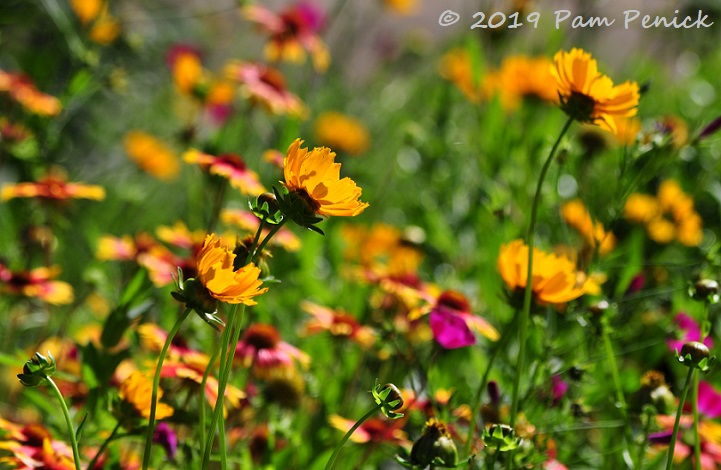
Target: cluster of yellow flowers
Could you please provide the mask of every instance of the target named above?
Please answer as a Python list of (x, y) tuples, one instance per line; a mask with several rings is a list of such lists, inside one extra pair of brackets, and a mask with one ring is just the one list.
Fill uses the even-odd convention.
[(701, 217), (695, 212), (693, 199), (683, 192), (679, 184), (673, 180), (665, 180), (659, 187), (656, 198), (646, 194), (634, 193), (627, 199), (624, 209), (624, 215), (629, 221), (644, 224), (649, 235), (657, 243), (666, 244), (676, 240), (686, 246), (698, 246), (703, 238)]

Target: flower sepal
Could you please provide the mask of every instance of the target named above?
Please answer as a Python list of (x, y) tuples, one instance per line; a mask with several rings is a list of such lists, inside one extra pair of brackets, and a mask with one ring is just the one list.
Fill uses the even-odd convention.
[(178, 267), (178, 277), (176, 281), (176, 286), (179, 290), (171, 292), (172, 297), (176, 300), (185, 304), (187, 308), (193, 309), (203, 321), (218, 331), (225, 326), (224, 322), (217, 316), (217, 300), (210, 295), (208, 291), (199, 280), (192, 278), (185, 280), (183, 278), (182, 270)]
[(497, 449), (501, 452), (506, 452), (517, 449), (521, 442), (521, 438), (516, 438), (514, 429), (508, 425), (502, 424), (495, 424), (484, 430), (482, 439), (489, 448)]
[(403, 406), (404, 400), (400, 391), (395, 385), (389, 383), (382, 386), (376, 382), (375, 386), (371, 392), (377, 405), (381, 405), (381, 412), (387, 417), (391, 419), (397, 419), (403, 417), (405, 414), (394, 412)]
[(27, 361), (23, 367), (23, 374), (16, 374), (22, 385), (30, 387), (36, 387), (40, 385), (49, 377), (53, 375), (56, 369), (56, 362), (49, 350), (47, 358), (38, 352), (36, 352), (34, 357)]
[(278, 225), (283, 221), (283, 214), (280, 208), (276, 194), (268, 192), (266, 192), (259, 195), (253, 203), (253, 201), (249, 201), (250, 210), (262, 221), (267, 224)]
[(301, 192), (297, 191), (290, 192), (287, 188), (283, 187), (280, 190), (273, 186), (273, 191), (277, 201), (279, 209), (283, 216), (288, 218), (298, 225), (323, 235), (325, 233), (315, 225), (324, 219), (316, 215), (316, 209), (313, 205), (313, 201), (308, 197), (304, 198)]

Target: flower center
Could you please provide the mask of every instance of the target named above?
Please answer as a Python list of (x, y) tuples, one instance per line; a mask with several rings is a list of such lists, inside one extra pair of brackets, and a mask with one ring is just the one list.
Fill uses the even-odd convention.
[(247, 329), (242, 339), (243, 342), (256, 348), (256, 350), (267, 349), (274, 349), (280, 341), (280, 336), (277, 330), (273, 326), (266, 324), (254, 324)]
[(592, 122), (593, 118), (592, 117), (596, 103), (594, 99), (584, 94), (575, 91), (574, 90), (568, 98), (562, 98), (561, 108), (571, 117), (580, 122)]

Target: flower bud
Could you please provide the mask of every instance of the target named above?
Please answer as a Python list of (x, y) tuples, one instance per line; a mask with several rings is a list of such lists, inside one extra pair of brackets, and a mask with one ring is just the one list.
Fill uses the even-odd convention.
[(385, 416), (392, 419), (396, 419), (402, 417), (403, 413), (397, 413), (394, 411), (403, 407), (404, 399), (399, 389), (393, 384), (388, 383), (382, 386), (376, 384), (371, 392), (377, 405), (382, 405), (381, 410)]
[(678, 361), (689, 367), (694, 367), (705, 372), (708, 370), (715, 357), (710, 358), (710, 351), (703, 343), (692, 341), (686, 343), (682, 346), (681, 351), (678, 355)]
[(521, 439), (515, 437), (515, 432), (513, 428), (504, 424), (495, 424), (483, 431), (483, 440), (487, 446), (493, 449), (497, 449), (501, 452), (505, 452), (516, 449), (520, 443)]
[(426, 424), (422, 435), (413, 445), (410, 456), (410, 462), (423, 468), (434, 463), (445, 465), (454, 465), (457, 461), (457, 449), (451, 437), (443, 423), (433, 418), (431, 418)]
[(717, 303), (719, 300), (719, 285), (717, 281), (708, 279), (700, 279), (689, 290), (689, 294), (693, 299), (713, 304)]
[(255, 203), (250, 202), (250, 209), (257, 217), (266, 223), (277, 224), (281, 222), (283, 217), (280, 208), (277, 196), (274, 193), (266, 192), (259, 195), (256, 199)]
[(25, 363), (22, 374), (18, 374), (17, 377), (24, 386), (33, 387), (38, 387), (47, 378), (53, 375), (56, 369), (56, 362), (49, 350), (47, 358), (38, 352), (35, 353), (35, 356)]

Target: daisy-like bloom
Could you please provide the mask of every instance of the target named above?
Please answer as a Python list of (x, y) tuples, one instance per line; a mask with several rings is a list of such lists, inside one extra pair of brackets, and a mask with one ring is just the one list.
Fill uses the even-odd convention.
[[(132, 405), (138, 415), (146, 419), (150, 417), (152, 382), (144, 375), (138, 371), (133, 371), (120, 385), (118, 395), (123, 402)], [(160, 420), (174, 415), (174, 409), (168, 405), (159, 401), (163, 395), (163, 391), (159, 388), (158, 391), (155, 419)]]
[(101, 45), (108, 45), (114, 42), (120, 34), (121, 30), (121, 26), (117, 19), (110, 14), (108, 8), (108, 4), (106, 4), (101, 13), (97, 18), (88, 32), (88, 37), (94, 42)]
[(218, 156), (207, 154), (195, 149), (191, 149), (184, 154), (183, 158), (186, 163), (197, 164), (204, 170), (211, 174), (220, 176), (229, 180), (232, 186), (238, 189), (244, 194), (256, 196), (266, 191), (259, 181), (258, 175), (247, 167), (243, 159), (239, 155), (233, 154), (225, 154)]
[(363, 212), (370, 204), (359, 201), (362, 191), (353, 180), (347, 177), (340, 179), (340, 163), (334, 163), (336, 154), (326, 147), (317, 147), (310, 151), (306, 148), (301, 148), (302, 140), (296, 139), (289, 147), (284, 162), (284, 170), (285, 186), (289, 192), (295, 194), (305, 201), (315, 214), (323, 216), (356, 216)]
[[(222, 223), (233, 226), (252, 234), (256, 233), (260, 225), (260, 221), (257, 216), (248, 210), (236, 209), (223, 209), (220, 214), (220, 219)], [(301, 240), (291, 231), (283, 227), (273, 236), (269, 244), (280, 246), (289, 251), (298, 251), (301, 246)], [(269, 233), (270, 229), (264, 228), (261, 233), (261, 240)]]
[(370, 137), (368, 132), (364, 125), (358, 120), (349, 116), (336, 112), (327, 112), (319, 115), (315, 122), (315, 137), (321, 144), (352, 155), (357, 155), (365, 153), (368, 149), (370, 144)]
[(474, 65), (467, 50), (458, 47), (448, 52), (443, 56), (439, 65), (439, 70), (442, 77), (456, 85), (471, 103), (478, 103), (491, 96), (494, 84), (486, 80), (482, 86), (478, 74), (474, 69)]
[(616, 120), (616, 124), (617, 128), (614, 136), (617, 142), (622, 145), (633, 145), (637, 140), (642, 129), (641, 121), (635, 117), (631, 117), (633, 118), (621, 119)]
[(374, 329), (370, 327), (360, 325), (356, 319), (348, 313), (342, 310), (335, 310), (307, 301), (303, 301), (300, 307), (314, 318), (307, 321), (303, 327), (303, 335), (310, 335), (317, 334), (323, 331), (328, 331), (332, 336), (347, 338), (366, 349), (372, 346), (376, 339), (376, 333)]
[(208, 234), (202, 247), (197, 257), (197, 268), (199, 280), (213, 298), (231, 304), (242, 304), (250, 306), (258, 304), (253, 298), (266, 292), (269, 288), (261, 288), (262, 282), (258, 278), (261, 271), (252, 262), (234, 271), (234, 263), (236, 256), (231, 249), (228, 249), (221, 239), (216, 239), (214, 234)]
[(280, 71), (272, 67), (258, 63), (234, 61), (227, 64), (225, 68), (225, 76), (228, 80), (240, 84), (240, 94), (254, 104), (258, 104), (273, 114), (284, 114), (304, 118), (307, 114), (306, 106), (297, 96), (288, 90), (285, 79)]
[(55, 440), (47, 429), (39, 423), (28, 424), (23, 426), (0, 418), (0, 432), (3, 436), (0, 440), (0, 468), (19, 469), (28, 469), (75, 470), (72, 448), (64, 442)]
[(458, 291), (446, 290), (439, 296), (429, 315), (430, 326), (436, 341), (445, 349), (454, 349), (473, 345), (476, 341), (471, 329), (475, 330), (490, 340), (495, 341), (499, 340), (499, 333), (483, 318), (472, 313), (470, 304), (465, 296)]
[(123, 141), (125, 151), (132, 161), (136, 163), (141, 169), (152, 176), (161, 180), (172, 180), (177, 176), (180, 170), (180, 166), (176, 154), (167, 146), (162, 142), (153, 136), (143, 131), (134, 130), (126, 134)]
[(548, 102), (557, 102), (558, 98), (556, 81), (550, 70), (552, 63), (547, 57), (534, 57), (520, 56), (510, 56), (504, 59), (499, 69), (485, 79), (490, 80), (488, 85), (497, 90), (502, 107), (507, 111), (512, 111), (518, 108), (523, 97), (535, 97)]
[(236, 348), (236, 359), (246, 367), (251, 367), (255, 374), (262, 377), (267, 376), (271, 369), (287, 367), (293, 367), (295, 359), (306, 369), (310, 362), (310, 356), (297, 348), (283, 341), (276, 328), (269, 324), (257, 323), (249, 326), (243, 334)]
[[(203, 353), (193, 349), (184, 344), (180, 338), (176, 336), (170, 346), (167, 357), (163, 364), (161, 372), (161, 378), (178, 379), (197, 388), (201, 385), (204, 372), (208, 364), (209, 358)], [(150, 323), (144, 323), (137, 328), (142, 346), (156, 354), (160, 352), (167, 338), (167, 332), (157, 325)], [(228, 383), (225, 392), (225, 398), (228, 405), (234, 408), (239, 408), (242, 400), (247, 397), (242, 391)], [(214, 407), (218, 397), (218, 379), (210, 375), (206, 381), (204, 394), (210, 405)]]
[[(575, 264), (565, 256), (547, 253), (534, 247), (533, 261), (532, 292), (535, 300), (539, 305), (554, 304), (562, 304), (575, 299), (587, 293), (596, 294), (598, 287), (590, 277), (586, 277), (577, 272)], [(513, 293), (525, 290), (528, 277), (527, 267), (528, 257), (528, 246), (520, 239), (501, 246), (497, 265), (500, 273), (509, 290)]]
[(60, 272), (60, 267), (46, 267), (36, 268), (29, 271), (12, 271), (4, 265), (0, 263), (0, 293), (15, 295), (19, 295), (31, 298), (38, 298), (48, 303), (55, 305), (69, 304), (73, 302), (74, 298), (72, 286), (66, 282), (54, 280)]
[(644, 224), (651, 239), (662, 244), (669, 243), (675, 239), (686, 246), (696, 246), (701, 243), (703, 237), (702, 228), (703, 223), (699, 214), (695, 212), (693, 199), (682, 191), (678, 183), (673, 180), (666, 180), (659, 186), (657, 197), (635, 193), (629, 196), (624, 207), (624, 216), (630, 221)]
[[(361, 444), (368, 443), (376, 444), (385, 443), (407, 447), (411, 445), (406, 432), (402, 430), (406, 420), (405, 418), (391, 420), (384, 418), (378, 418), (372, 417), (363, 422), (353, 433), (349, 438), (353, 442)], [(329, 418), (329, 423), (335, 428), (345, 433), (349, 431), (356, 422), (345, 418), (333, 413)]]
[(15, 198), (40, 198), (46, 200), (60, 201), (70, 199), (76, 199), (81, 198), (95, 200), (103, 200), (105, 197), (105, 190), (101, 186), (67, 182), (66, 173), (55, 166), (43, 177), (33, 183), (28, 182), (11, 185), (7, 185), (2, 188), (1, 199), (5, 201)]
[(283, 167), (284, 154), (280, 151), (273, 149), (269, 149), (264, 151), (262, 156), (262, 160), (280, 169), (284, 168)]
[(7, 93), (10, 97), (28, 111), (41, 116), (54, 116), (60, 113), (62, 106), (58, 99), (50, 95), (40, 92), (32, 82), (30, 78), (23, 74), (6, 72), (0, 69), (0, 93)]
[(310, 53), (313, 61), (314, 68), (321, 73), (327, 70), (330, 60), (330, 55), (326, 46), (318, 34), (325, 24), (325, 14), (318, 6), (309, 2), (301, 1), (277, 14), (261, 6), (251, 5), (243, 8), (243, 14), (245, 18), (255, 23), (263, 30), (269, 34), (269, 39), (264, 52), (267, 59), (272, 62), (283, 61), (302, 63), (306, 60), (306, 51)]
[(350, 225), (344, 225), (341, 230), (346, 246), (344, 254), (348, 260), (360, 263), (362, 267), (373, 271), (379, 275), (385, 275), (393, 277), (401, 277), (408, 274), (416, 273), (423, 258), (422, 252), (412, 238), (412, 230), (408, 235), (396, 227), (381, 223), (376, 223), (369, 228), (364, 226)]
[(622, 84), (614, 86), (613, 81), (607, 76), (599, 73), (596, 60), (588, 53), (578, 48), (574, 48), (570, 52), (558, 51), (554, 57), (554, 66), (550, 69), (558, 83), (558, 93), (562, 108), (570, 117), (579, 122), (590, 122), (616, 134), (618, 127), (616, 123), (618, 119), (633, 117), (637, 112), (637, 108), (640, 95), (637, 83), (628, 81)]
[(389, 11), (396, 14), (406, 16), (411, 15), (417, 11), (418, 4), (418, 0), (382, 0), (383, 6)]
[(196, 93), (199, 86), (207, 81), (207, 72), (203, 69), (201, 61), (200, 52), (192, 46), (183, 44), (179, 44), (172, 47), (167, 55), (166, 62), (171, 71), (174, 85), (180, 94), (187, 95), (192, 95)]
[(576, 199), (564, 203), (561, 207), (561, 216), (565, 222), (579, 232), (587, 245), (593, 249), (598, 248), (598, 253), (602, 256), (607, 254), (615, 248), (616, 240), (612, 232), (606, 232), (602, 224), (597, 221), (594, 222), (586, 207), (580, 199)]

